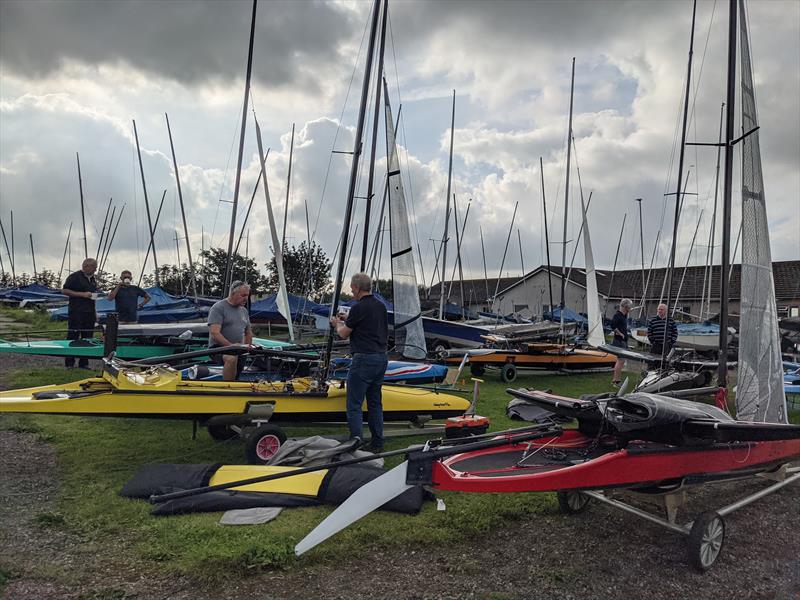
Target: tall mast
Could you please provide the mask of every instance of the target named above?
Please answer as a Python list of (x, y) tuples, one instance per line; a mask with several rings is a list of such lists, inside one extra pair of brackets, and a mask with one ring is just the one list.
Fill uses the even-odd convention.
[[(709, 253), (706, 261), (709, 266), (708, 273), (708, 280), (707, 284), (708, 294), (706, 305), (706, 316), (710, 317), (711, 282), (712, 282), (714, 259), (714, 247), (716, 228), (719, 183), (721, 152), (725, 103), (722, 102), (720, 112), (720, 121), (718, 141), (717, 154), (714, 201), (712, 217), (711, 236), (709, 247)], [(704, 291), (706, 286), (704, 281)]]
[(168, 133), (176, 181), (185, 241), (190, 273), (190, 282), (195, 300), (197, 300), (196, 278), (187, 224), (178, 167), (173, 141), (169, 119), (166, 112), (165, 117)]
[(252, 66), (253, 52), (257, 6), (257, 0), (253, 0), (251, 23), (246, 74), (246, 79), (242, 109), (237, 166), (231, 216), (227, 253), (226, 268), (222, 285), (222, 296), (225, 297), (231, 281), (234, 260), (233, 251), (239, 191), (240, 187), (247, 117), (247, 113)]
[(101, 247), (96, 256), (97, 261), (98, 259), (98, 270), (102, 270), (102, 259), (106, 252), (106, 249), (112, 232), (112, 228), (114, 224), (114, 219), (116, 215), (116, 205), (112, 209), (111, 214), (109, 218), (107, 231)]
[[(142, 186), (148, 223), (150, 238), (150, 246), (153, 252), (153, 259), (155, 270), (155, 282), (156, 286), (160, 287), (160, 280), (156, 249), (154, 239), (155, 228), (151, 219), (151, 215), (147, 193), (147, 189), (143, 167), (137, 130), (135, 120), (133, 120), (133, 124), (139, 164), (142, 182)], [(143, 266), (142, 275), (146, 267), (147, 256), (146, 257)], [(162, 201), (163, 204), (163, 196)]]
[(84, 197), (82, 185), (82, 180), (80, 164), (79, 153), (76, 152), (77, 166), (78, 172), (79, 186), (80, 198), (81, 214), (83, 230), (84, 249), (84, 253), (85, 257), (88, 257), (88, 243), (86, 231), (85, 213), (84, 202)]
[(542, 200), (544, 219), (544, 224), (545, 242), (548, 280), (549, 300), (550, 301), (549, 308), (552, 316), (553, 304), (553, 296), (551, 270), (551, 266), (547, 217), (545, 190), (544, 182), (543, 165), (542, 157), (540, 155), (540, 172), (541, 178)]
[(38, 281), (37, 271), (35, 259), (34, 245), (33, 242), (32, 233), (29, 233), (30, 247), (32, 259), (33, 267), (34, 282)]
[(13, 209), (10, 212), (10, 227), (11, 247), (11, 251), (12, 275), (15, 281), (15, 275), (14, 271), (15, 265), (15, 241), (14, 226)]
[[(616, 249), (614, 262), (612, 272), (608, 289), (607, 302), (611, 297), (613, 284), (617, 263), (622, 240), (626, 221), (627, 217), (627, 213), (625, 213), (622, 224), (618, 241), (618, 244)], [(603, 313), (605, 316), (605, 306)], [(608, 303), (606, 302), (606, 308)]]
[(448, 174), (446, 198), (446, 208), (444, 230), (442, 242), (442, 266), (440, 272), (441, 281), (440, 294), (439, 319), (443, 319), (445, 299), (444, 288), (446, 273), (446, 262), (448, 235), (448, 230), (450, 215), (450, 199), (452, 175), (453, 150), (454, 134), (455, 102), (455, 90), (453, 90), (452, 111), (451, 115), (450, 144)]
[(108, 224), (109, 213), (110, 211), (113, 198), (110, 198), (105, 215), (103, 225), (101, 231), (100, 237), (98, 241), (98, 247), (96, 252), (95, 257), (99, 256), (103, 242), (106, 232), (106, 228)]
[[(494, 309), (494, 302), (496, 299), (499, 291), (500, 281), (502, 277), (502, 271), (506, 257), (509, 243), (510, 239), (513, 229), (515, 218), (518, 206), (518, 200), (515, 204), (515, 206), (507, 238), (501, 263), (497, 281), (496, 283), (496, 287), (492, 301), (492, 309)], [(500, 310), (498, 305), (497, 311)]]
[[(7, 255), (9, 259), (12, 276), (12, 281), (13, 285), (16, 285), (16, 281), (14, 260), (13, 255), (9, 247), (8, 239), (7, 239), (5, 230), (2, 224), (2, 220), (0, 220), (0, 231), (2, 235)], [(11, 221), (13, 224), (13, 211), (11, 211)]]
[[(682, 122), (682, 131), (679, 156), (676, 191), (675, 208), (671, 249), (667, 273), (666, 294), (665, 302), (667, 306), (667, 314), (669, 314), (669, 306), (672, 288), (672, 281), (677, 245), (678, 229), (682, 195), (681, 195), (686, 138), (691, 82), (696, 6), (696, 0), (693, 6), (689, 53)], [(663, 366), (667, 351), (667, 344), (663, 344), (661, 365)]]
[[(349, 234), (351, 224), (356, 184), (360, 159), (362, 151), (362, 141), (365, 116), (368, 100), (373, 58), (380, 6), (380, 0), (375, 0), (373, 6), (371, 27), (366, 58), (365, 70), (362, 85), (362, 91), (352, 157), (350, 179), (346, 202), (342, 236), (336, 275), (334, 281), (334, 290), (331, 305), (331, 315), (337, 315), (344, 274)], [(327, 377), (327, 371), (330, 364), (330, 357), (333, 344), (333, 331), (331, 327), (327, 340), (323, 369), (321, 369), (321, 377)]]
[(284, 208), (284, 213), (281, 242), (281, 248), (282, 252), (286, 242), (286, 231), (288, 219), (288, 210), (290, 194), (291, 178), (293, 155), (293, 149), (295, 133), (295, 123), (293, 123), (292, 128), (290, 147), (290, 153), (287, 177), (286, 192)]
[(489, 297), (489, 291), (488, 276), (486, 264), (484, 241), (482, 230), (482, 227), (479, 227), (480, 233), (483, 263), (484, 274), (484, 278), (486, 291), (486, 299), (488, 303)]
[(385, 41), (388, 7), (388, 3), (384, 2), (381, 26), (375, 93), (375, 102), (373, 118), (371, 145), (371, 155), (365, 204), (365, 215), (360, 267), (360, 271), (364, 272), (366, 268), (370, 216), (372, 200), (374, 195), (374, 178), (377, 147), (377, 138), (380, 112), (383, 76)]
[(569, 188), (570, 178), (570, 166), (572, 139), (572, 129), (573, 107), (574, 87), (575, 59), (573, 56), (572, 63), (572, 67), (570, 99), (567, 146), (566, 177), (564, 211), (563, 240), (562, 254), (561, 283), (561, 291), (560, 306), (562, 310), (565, 306), (565, 293), (566, 279), (565, 275), (566, 267), (567, 223), (568, 215)]
[(639, 213), (640, 235), (641, 268), (642, 280), (642, 296), (639, 311), (639, 316), (640, 318), (645, 307), (646, 297), (645, 299), (647, 286), (646, 279), (644, 253), (643, 229), (642, 206), (643, 198), (636, 198), (635, 200), (638, 204)]
[[(154, 223), (150, 242), (148, 246), (144, 260), (142, 264), (142, 270), (137, 285), (141, 285), (147, 262), (151, 249), (153, 250), (154, 258), (155, 256), (154, 233), (158, 224), (166, 193), (166, 189), (162, 192), (162, 196)], [(155, 278), (156, 286), (160, 287), (160, 283), (158, 269), (156, 269)]]
[(727, 389), (727, 364), (729, 281), (730, 246), (732, 199), (733, 153), (736, 67), (737, 0), (729, 0), (729, 19), (726, 110), (723, 194), (723, 211), (721, 265), (720, 331), (719, 340), (718, 384), (722, 389)]
[[(102, 260), (99, 268), (101, 271), (103, 270), (112, 246), (114, 240), (116, 235), (117, 230), (121, 221), (126, 205), (123, 206), (118, 216), (116, 224), (106, 247), (104, 251)], [(112, 215), (113, 217), (113, 210)]]
[(62, 275), (70, 239), (72, 226), (74, 223), (70, 222), (63, 255), (58, 277), (59, 286), (60, 284)]
[(519, 228), (517, 229), (518, 237), (519, 251), (520, 255), (521, 265), (521, 277), (524, 277), (525, 275), (524, 260), (523, 256), (521, 240), (521, 236)]

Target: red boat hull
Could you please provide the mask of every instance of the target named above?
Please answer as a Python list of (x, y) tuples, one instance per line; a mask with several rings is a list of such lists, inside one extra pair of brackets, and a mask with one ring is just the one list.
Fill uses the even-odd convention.
[(591, 450), (594, 440), (575, 430), (568, 430), (557, 436), (538, 439), (533, 442), (519, 443), (460, 454), (433, 463), (432, 482), (437, 489), (452, 491), (494, 493), (535, 492), (623, 487), (638, 487), (689, 478), (720, 478), (757, 470), (765, 470), (800, 457), (800, 439), (721, 444), (698, 447), (681, 447), (643, 442), (629, 444), (626, 449), (596, 452), (593, 458), (583, 458), (583, 453)]

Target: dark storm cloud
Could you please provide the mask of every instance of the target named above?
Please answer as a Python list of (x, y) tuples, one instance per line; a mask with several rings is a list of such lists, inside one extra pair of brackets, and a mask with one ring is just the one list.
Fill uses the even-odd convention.
[[(31, 1), (3, 0), (0, 4), (0, 62), (8, 72), (33, 78), (43, 78), (58, 70), (65, 60), (73, 60), (87, 64), (124, 63), (151, 74), (191, 85), (213, 80), (240, 80), (245, 69), (252, 3), (244, 1), (182, 1), (178, 0), (122, 2), (114, 1)], [(300, 83), (316, 87), (317, 78), (308, 73), (332, 68), (341, 62), (342, 43), (351, 44), (364, 23), (356, 14), (334, 4), (308, 1), (269, 1), (258, 5), (254, 74), (262, 83), (277, 87)]]

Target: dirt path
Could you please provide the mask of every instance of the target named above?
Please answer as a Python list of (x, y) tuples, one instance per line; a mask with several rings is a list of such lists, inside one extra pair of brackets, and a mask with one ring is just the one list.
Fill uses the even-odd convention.
[[(225, 597), (296, 598), (564, 598), (641, 598), (673, 600), (680, 598), (740, 598), (789, 599), (800, 597), (800, 497), (795, 485), (728, 516), (726, 544), (717, 565), (705, 575), (696, 574), (687, 564), (684, 538), (622, 512), (595, 505), (583, 514), (569, 517), (559, 515), (555, 501), (547, 514), (518, 521), (456, 546), (384, 549), (365, 548), (363, 557), (344, 564), (321, 564), (312, 557), (302, 559), (297, 570), (260, 573), (212, 587), (189, 577), (159, 575), (126, 554), (124, 538), (112, 547), (98, 547), (63, 528), (44, 526), (58, 520), (54, 505), (59, 493), (59, 467), (55, 449), (32, 433), (0, 430), (0, 580), (9, 579), (0, 598), (18, 600), (47, 598), (167, 598), (201, 600)], [(751, 481), (708, 486), (693, 496), (692, 511), (721, 506), (756, 487)], [(30, 357), (19, 367), (52, 365), (54, 359)], [(0, 364), (0, 386), (9, 366)]]

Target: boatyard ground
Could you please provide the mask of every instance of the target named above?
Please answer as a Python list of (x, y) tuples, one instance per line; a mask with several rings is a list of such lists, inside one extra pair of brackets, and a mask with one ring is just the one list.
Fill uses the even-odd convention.
[[(292, 546), (332, 509), (325, 507), (284, 510), (275, 521), (261, 526), (225, 527), (218, 525), (220, 513), (164, 517), (151, 517), (148, 503), (118, 498), (118, 489), (145, 463), (242, 463), (243, 449), (240, 442), (214, 443), (202, 429), (193, 441), (189, 422), (37, 416), (3, 416), (0, 421), (0, 591), (3, 598), (216, 598), (226, 596), (274, 598), (316, 597), (479, 598), (609, 598), (623, 595), (629, 598), (796, 598), (800, 593), (800, 507), (796, 489), (787, 488), (728, 516), (725, 548), (715, 567), (704, 576), (693, 571), (687, 562), (684, 538), (624, 513), (594, 504), (586, 513), (570, 517), (560, 515), (554, 494), (481, 495), (439, 494), (448, 508), (442, 513), (430, 502), (418, 516), (374, 513), (299, 560), (292, 555)], [(89, 373), (59, 368), (57, 358), (15, 356), (0, 363), (0, 384), (4, 389), (68, 381)], [(609, 373), (565, 376), (522, 375), (513, 386), (530, 386), (572, 396), (608, 389)], [(488, 372), (478, 412), (491, 417), (493, 430), (515, 425), (504, 416), (508, 396), (496, 373)], [(725, 505), (758, 486), (754, 481), (709, 486), (692, 495), (691, 513)], [(322, 430), (296, 429), (290, 435), (318, 433)], [(401, 447), (412, 440), (393, 440), (389, 449)]]

